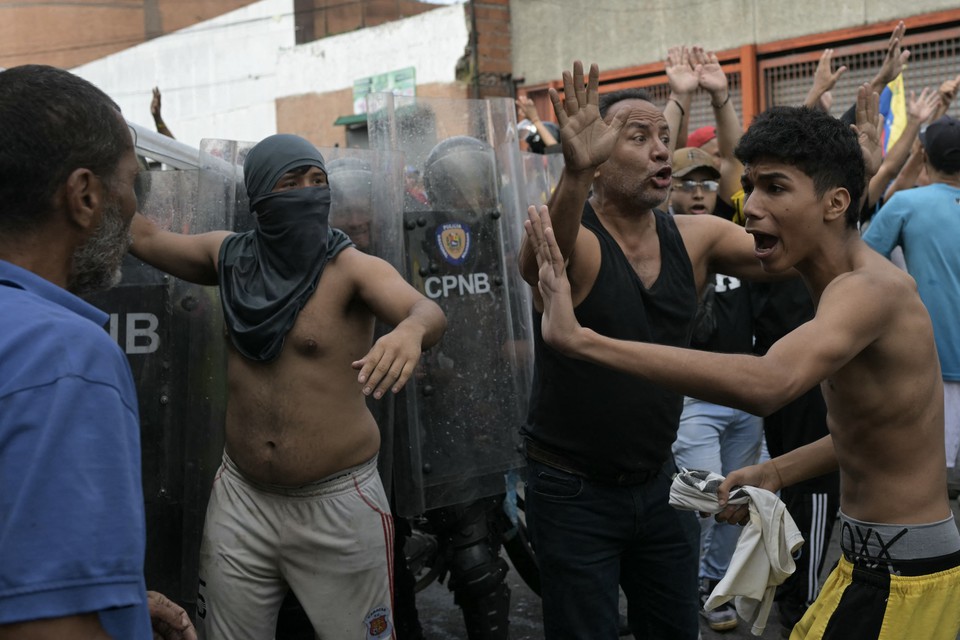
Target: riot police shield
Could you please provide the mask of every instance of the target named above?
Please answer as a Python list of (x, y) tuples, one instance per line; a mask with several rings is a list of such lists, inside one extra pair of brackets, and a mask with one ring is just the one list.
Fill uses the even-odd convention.
[(198, 193), (198, 208), (220, 222), (220, 229), (243, 232), (253, 228), (254, 222), (243, 180), (243, 163), (246, 156), (256, 143), (221, 139), (202, 139), (200, 145), (199, 162), (201, 169)]
[(326, 164), (331, 193), (330, 225), (344, 231), (360, 250), (382, 258), (398, 269), (402, 268), (402, 220), (399, 214), (403, 205), (402, 175), (403, 156), (395, 152), (359, 149), (320, 148)]
[[(163, 592), (193, 613), (196, 604), (197, 562), (207, 494), (222, 451), (226, 391), (220, 305), (215, 289), (189, 284), (164, 274), (128, 255), (123, 262), (123, 279), (116, 288), (90, 296), (89, 301), (110, 314), (108, 330), (126, 352), (137, 386), (141, 424), (142, 474), (146, 511), (147, 539), (145, 574), (149, 587)], [(142, 171), (136, 185), (140, 211), (166, 230), (197, 232), (217, 227), (214, 221), (207, 221), (196, 206), (200, 174), (194, 157), (192, 170)]]
[[(402, 156), (397, 153), (359, 149), (321, 148), (320, 152), (324, 156), (331, 193), (330, 225), (345, 232), (360, 251), (382, 258), (398, 269), (402, 270), (402, 220), (398, 213), (402, 208)], [(380, 429), (381, 443), (378, 468), (386, 494), (391, 495), (394, 471), (395, 425), (395, 410), (394, 395), (388, 394), (380, 399), (368, 398), (367, 404)], [(377, 323), (376, 338), (388, 332), (390, 328)]]
[(563, 156), (559, 154), (543, 154), (523, 152), (521, 154), (526, 197), (525, 204), (530, 205), (546, 205), (559, 182), (564, 163)]
[(395, 485), (396, 508), (399, 515), (410, 515), (505, 492), (504, 473), (524, 465), (518, 449), (520, 427), (524, 422), (532, 364), (531, 317), (528, 287), (520, 280), (515, 258), (522, 237), (523, 179), (518, 147), (514, 104), (508, 100), (452, 100), (396, 97), (377, 93), (369, 99), (368, 114), (371, 148), (403, 152), (407, 166), (423, 176), (426, 202), (407, 196), (403, 211), (403, 270), (408, 281), (443, 308), (449, 322), (442, 342), (428, 352), (403, 395), (406, 411), (398, 411)]

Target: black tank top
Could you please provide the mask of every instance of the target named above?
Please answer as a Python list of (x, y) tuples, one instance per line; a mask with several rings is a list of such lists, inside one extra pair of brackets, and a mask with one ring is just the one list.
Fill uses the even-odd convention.
[[(542, 446), (577, 462), (583, 468), (605, 474), (659, 469), (670, 456), (682, 408), (682, 396), (635, 377), (564, 356), (543, 343), (539, 314), (535, 314), (535, 367), (529, 416), (523, 433)], [(582, 225), (597, 236), (601, 252), (601, 267), (591, 291), (575, 311), (580, 324), (608, 337), (682, 347), (688, 346), (697, 305), (697, 295), (692, 267), (682, 239), (671, 215), (654, 210), (661, 257), (660, 274), (651, 288), (646, 288), (611, 235), (605, 230), (588, 202), (584, 208)]]

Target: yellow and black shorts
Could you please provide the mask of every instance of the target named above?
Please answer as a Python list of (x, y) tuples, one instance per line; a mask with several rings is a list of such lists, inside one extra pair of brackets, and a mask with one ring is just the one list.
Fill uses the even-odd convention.
[(892, 574), (890, 567), (868, 567), (842, 556), (827, 580), (819, 596), (793, 630), (789, 640), (956, 640), (960, 629), (960, 551), (946, 556), (926, 560), (898, 562)]

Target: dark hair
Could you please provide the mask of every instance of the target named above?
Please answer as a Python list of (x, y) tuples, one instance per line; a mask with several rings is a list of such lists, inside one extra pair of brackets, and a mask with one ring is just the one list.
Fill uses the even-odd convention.
[(61, 69), (42, 65), (24, 65), (0, 71), (0, 206), (0, 231), (7, 233), (30, 233), (45, 224), (52, 210), (54, 194), (77, 168), (86, 168), (98, 175), (109, 186), (123, 153), (130, 148), (131, 138), (125, 123), (119, 115), (119, 107), (104, 93), (89, 82)]
[(766, 160), (772, 160), (794, 166), (812, 179), (817, 196), (822, 197), (829, 188), (842, 187), (850, 193), (850, 203), (845, 213), (846, 226), (856, 228), (865, 179), (865, 166), (856, 134), (839, 120), (822, 111), (801, 107), (781, 107), (771, 108), (757, 116), (736, 147), (735, 155), (744, 165)]
[(652, 102), (650, 94), (645, 90), (641, 88), (627, 88), (600, 95), (598, 104), (601, 118), (605, 118), (610, 107), (619, 102), (626, 100), (640, 100)]

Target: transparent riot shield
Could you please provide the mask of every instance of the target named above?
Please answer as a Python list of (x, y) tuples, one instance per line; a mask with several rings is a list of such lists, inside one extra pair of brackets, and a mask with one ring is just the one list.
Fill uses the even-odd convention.
[(254, 219), (249, 207), (249, 203), (243, 181), (243, 163), (247, 154), (257, 143), (222, 139), (202, 139), (200, 146), (199, 161), (201, 169), (198, 198), (198, 208), (219, 221), (220, 229), (242, 232), (252, 229), (254, 225)]
[(399, 214), (403, 206), (403, 155), (394, 152), (362, 149), (320, 148), (326, 164), (331, 193), (330, 225), (344, 231), (354, 242), (358, 249), (384, 259), (400, 270), (403, 264), (402, 243), (402, 219)]
[[(399, 153), (361, 149), (319, 148), (325, 160), (331, 193), (330, 225), (343, 231), (349, 236), (359, 250), (384, 259), (397, 269), (402, 271), (402, 220), (400, 215), (403, 199), (402, 179), (403, 157)], [(395, 418), (396, 403), (392, 393), (378, 400), (369, 396), (367, 404), (380, 429), (381, 445), (378, 461), (378, 468), (387, 496), (391, 495), (394, 474)], [(387, 333), (392, 328), (378, 323), (375, 338)]]
[[(113, 289), (90, 296), (90, 302), (110, 314), (109, 332), (127, 354), (137, 387), (141, 422), (142, 474), (146, 510), (147, 542), (145, 569), (147, 587), (161, 591), (193, 612), (196, 603), (199, 545), (209, 487), (221, 457), (226, 393), (221, 316), (216, 289), (189, 284), (164, 274), (128, 255), (123, 264), (123, 281)], [(201, 171), (194, 170), (144, 171), (139, 175), (136, 186), (140, 211), (166, 230), (198, 232), (217, 228), (216, 221), (206, 221), (196, 205)]]
[(524, 465), (519, 450), (519, 430), (525, 419), (532, 370), (531, 309), (529, 288), (520, 279), (516, 263), (526, 205), (513, 102), (506, 99), (486, 100), (423, 99), (377, 94), (368, 99), (368, 124), (371, 148), (403, 152), (408, 176), (422, 176), (424, 198), (417, 197), (419, 185), (407, 184), (403, 212), (403, 274), (419, 291), (442, 306), (449, 324), (441, 343), (429, 350), (403, 395), (406, 410), (397, 412), (395, 493), (397, 513), (405, 516), (505, 492), (504, 473)]
[(525, 205), (540, 205), (547, 204), (560, 179), (564, 163), (563, 156), (559, 154), (540, 154), (522, 151), (521, 155), (525, 189)]

